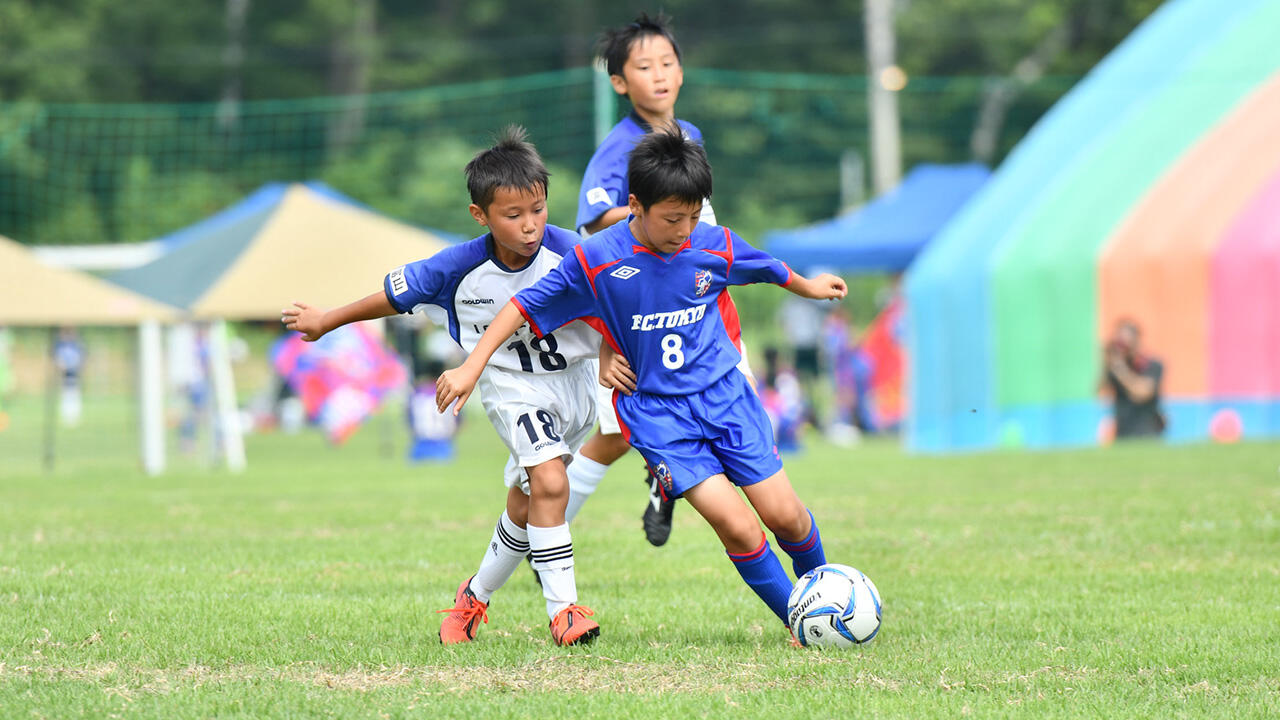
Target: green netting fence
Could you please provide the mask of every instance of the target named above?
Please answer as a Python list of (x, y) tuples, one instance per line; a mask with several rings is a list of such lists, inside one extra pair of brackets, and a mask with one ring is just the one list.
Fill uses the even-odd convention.
[[(501, 124), (525, 124), (552, 169), (551, 221), (572, 226), (581, 173), (595, 146), (597, 121), (614, 121), (626, 107), (597, 82), (590, 67), (513, 78), (358, 96), (216, 104), (0, 104), (0, 234), (31, 244), (126, 242), (152, 239), (188, 225), (233, 202), (265, 182), (319, 179), (379, 210), (408, 221), (468, 236), (477, 230), (467, 214), (461, 167)], [(701, 70), (688, 72), (677, 113), (702, 128), (716, 173), (716, 215), (750, 236), (766, 230), (831, 217), (841, 206), (841, 158), (867, 157), (867, 94), (865, 77)], [(958, 162), (970, 160), (969, 142), (988, 78), (914, 78), (898, 95), (902, 121), (904, 168), (919, 162)], [(999, 139), (1005, 152), (1072, 83), (1073, 78), (1046, 78), (1024, 89), (1009, 108)]]

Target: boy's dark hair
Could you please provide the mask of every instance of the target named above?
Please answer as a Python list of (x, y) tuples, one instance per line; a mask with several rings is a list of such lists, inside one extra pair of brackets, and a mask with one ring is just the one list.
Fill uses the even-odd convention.
[(539, 188), (546, 194), (549, 184), (549, 174), (536, 148), (527, 141), (527, 132), (522, 126), (512, 124), (505, 127), (496, 134), (493, 146), (476, 154), (464, 169), (471, 201), (486, 212), (499, 188), (509, 188), (521, 191), (533, 192)]
[(597, 55), (605, 60), (607, 71), (609, 75), (622, 75), (624, 66), (635, 43), (648, 36), (662, 36), (670, 42), (675, 52), (678, 61), (682, 61), (681, 49), (670, 27), (671, 18), (660, 11), (654, 18), (642, 12), (634, 21), (623, 27), (606, 29), (597, 42)]
[(685, 137), (679, 127), (673, 123), (658, 128), (644, 136), (630, 153), (627, 171), (629, 190), (645, 210), (668, 198), (674, 198), (682, 202), (700, 204), (712, 194), (712, 171), (703, 146)]

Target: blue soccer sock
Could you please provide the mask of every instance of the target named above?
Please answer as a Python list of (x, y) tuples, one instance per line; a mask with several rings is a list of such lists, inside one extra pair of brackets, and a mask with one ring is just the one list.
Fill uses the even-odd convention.
[(762, 532), (761, 544), (754, 550), (743, 554), (727, 553), (742, 578), (776, 615), (785, 623), (787, 611), (787, 601), (792, 588), (792, 584)]
[(797, 579), (807, 572), (826, 563), (825, 554), (818, 527), (811, 511), (808, 510), (811, 522), (811, 529), (806, 537), (796, 542), (790, 542), (775, 535), (778, 545), (792, 558), (794, 571)]

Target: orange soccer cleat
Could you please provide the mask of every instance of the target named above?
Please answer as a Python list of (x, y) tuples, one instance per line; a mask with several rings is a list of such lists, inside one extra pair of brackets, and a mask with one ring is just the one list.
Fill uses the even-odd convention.
[(453, 644), (474, 641), (479, 622), (487, 623), (487, 604), (478, 600), (469, 588), (470, 577), (458, 587), (455, 599), (455, 607), (436, 612), (449, 614), (443, 619), (439, 632), (440, 643)]
[(589, 608), (575, 604), (567, 607), (558, 612), (550, 622), (550, 628), (553, 638), (558, 645), (564, 646), (589, 643), (600, 634), (600, 626), (594, 621), (587, 618), (595, 613)]

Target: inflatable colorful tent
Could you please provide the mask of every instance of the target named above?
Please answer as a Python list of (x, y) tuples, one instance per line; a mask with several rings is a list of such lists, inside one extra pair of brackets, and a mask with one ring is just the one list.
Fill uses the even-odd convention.
[(1102, 341), (1119, 317), (1132, 317), (1143, 327), (1143, 348), (1165, 362), (1165, 399), (1171, 440), (1206, 438), (1212, 413), (1227, 407), (1239, 412), (1246, 437), (1280, 433), (1280, 168), (1280, 3), (1273, 0), (1171, 0), (1157, 11), (1057, 104), (1018, 145), (988, 183), (942, 231), (907, 274), (909, 381), (908, 447), (929, 452), (1018, 444), (1040, 447), (1092, 444), (1107, 409), (1098, 395)]

